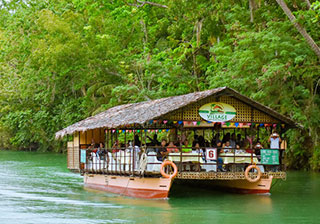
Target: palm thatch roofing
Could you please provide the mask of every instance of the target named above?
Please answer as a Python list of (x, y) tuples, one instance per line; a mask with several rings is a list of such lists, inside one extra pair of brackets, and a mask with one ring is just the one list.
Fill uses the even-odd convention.
[(235, 98), (275, 118), (290, 127), (297, 127), (296, 123), (290, 119), (263, 105), (247, 97), (228, 87), (222, 87), (205, 91), (191, 93), (183, 95), (169, 97), (153, 100), (130, 104), (116, 106), (98, 114), (73, 124), (57, 132), (55, 136), (59, 138), (78, 131), (82, 131), (82, 132), (98, 128), (116, 128), (128, 125), (138, 124), (142, 125), (151, 120), (156, 119), (163, 115), (210, 96), (230, 95)]

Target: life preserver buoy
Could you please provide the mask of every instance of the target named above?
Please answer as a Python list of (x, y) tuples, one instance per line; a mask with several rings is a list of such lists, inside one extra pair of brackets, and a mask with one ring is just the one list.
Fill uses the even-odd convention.
[[(259, 181), (261, 177), (261, 172), (260, 168), (255, 165), (251, 165), (247, 167), (245, 171), (245, 176), (246, 180), (253, 183)], [(255, 178), (251, 178), (249, 175), (250, 170), (253, 170), (251, 169), (256, 169), (257, 171), (257, 176)]]
[[(169, 178), (171, 179), (175, 178), (178, 172), (178, 168), (177, 167), (172, 161), (166, 160), (161, 164), (160, 171), (161, 175), (165, 178)], [(165, 172), (164, 167), (167, 166), (170, 165), (173, 169), (173, 173), (170, 175)]]

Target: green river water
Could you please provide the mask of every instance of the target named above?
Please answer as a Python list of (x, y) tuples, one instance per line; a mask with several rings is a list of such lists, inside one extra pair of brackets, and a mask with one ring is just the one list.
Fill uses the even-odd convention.
[(217, 191), (200, 190), (183, 187), (175, 188), (169, 200), (146, 200), (130, 198), (83, 188), (82, 176), (69, 172), (66, 167), (66, 155), (45, 153), (0, 151), (0, 223), (35, 223), (39, 224), (46, 223), (171, 223), (271, 223), (320, 223), (320, 174), (304, 172), (288, 172), (287, 181), (278, 181), (272, 188), (271, 195), (244, 195), (225, 193)]

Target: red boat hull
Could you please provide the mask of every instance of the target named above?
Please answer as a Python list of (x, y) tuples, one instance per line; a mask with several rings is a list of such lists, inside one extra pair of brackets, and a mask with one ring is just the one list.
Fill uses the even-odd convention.
[[(127, 196), (132, 197), (150, 199), (164, 199), (168, 198), (170, 189), (173, 181), (172, 179), (159, 177), (141, 177), (118, 176), (114, 175), (92, 174), (84, 174), (84, 181), (85, 187)], [(254, 183), (249, 182), (246, 180), (182, 180), (176, 179), (177, 184), (195, 185), (196, 188), (202, 187), (209, 188), (217, 188), (237, 193), (250, 194), (266, 194), (270, 192), (272, 177), (265, 179), (261, 179)]]
[(85, 188), (86, 187), (98, 190), (100, 190), (131, 197), (151, 199), (164, 199), (168, 198), (169, 193), (172, 181), (167, 178), (155, 178), (145, 177), (141, 178), (137, 177), (119, 176), (106, 175), (98, 174), (85, 174), (84, 179)]

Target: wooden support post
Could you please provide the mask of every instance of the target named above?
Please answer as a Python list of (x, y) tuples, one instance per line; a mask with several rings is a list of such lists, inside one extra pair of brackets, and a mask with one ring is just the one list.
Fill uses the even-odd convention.
[(135, 126), (134, 124), (133, 134), (134, 138), (133, 139), (133, 145), (132, 143), (133, 150), (132, 151), (133, 155), (132, 158), (133, 156), (132, 169), (132, 174), (134, 174), (135, 166), (135, 160), (138, 158), (135, 158)]

